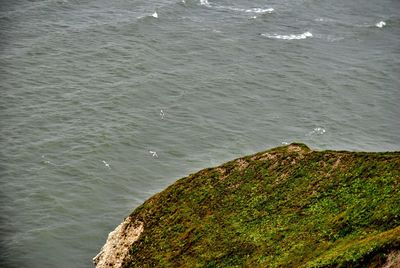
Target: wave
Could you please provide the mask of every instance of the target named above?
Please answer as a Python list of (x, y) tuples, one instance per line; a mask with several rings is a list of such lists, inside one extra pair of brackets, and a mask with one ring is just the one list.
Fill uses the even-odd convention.
[(313, 34), (310, 32), (306, 32), (301, 34), (296, 35), (296, 34), (287, 35), (283, 35), (273, 34), (274, 35), (266, 34), (260, 34), (268, 38), (275, 39), (292, 40), (297, 40), (309, 38), (313, 37)]
[[(249, 9), (244, 8), (240, 8), (225, 6), (211, 6), (211, 4), (207, 1), (209, 0), (200, 0), (200, 5), (208, 7), (213, 7), (217, 9), (222, 9), (234, 11), (249, 13), (254, 13), (258, 14), (271, 13), (274, 11), (274, 8), (247, 8)], [(183, 2), (185, 1), (183, 0), (182, 0)]]
[(261, 8), (251, 8), (253, 9), (249, 9), (245, 10), (245, 12), (250, 13), (255, 13), (262, 14), (267, 13), (271, 13), (275, 10), (272, 8), (263, 9)]
[(244, 9), (240, 8), (228, 7), (221, 6), (217, 8), (226, 9), (228, 9), (233, 11), (237, 11), (241, 12), (250, 13), (262, 14), (267, 13), (271, 13), (275, 10), (272, 8), (268, 8), (264, 9), (262, 8), (258, 8)]
[(211, 7), (211, 6), (208, 1), (209, 0), (200, 0), (200, 4), (207, 7)]
[(154, 13), (149, 14), (149, 13), (145, 15), (142, 15), (136, 18), (139, 20), (140, 20), (148, 18), (153, 18), (158, 19), (159, 15), (158, 15), (157, 11), (152, 12)]
[(363, 21), (357, 22), (352, 22), (343, 20), (339, 20), (330, 18), (322, 17), (318, 17), (313, 20), (316, 22), (325, 24), (329, 24), (337, 26), (342, 26), (352, 28), (382, 28), (388, 25), (392, 25), (392, 24), (390, 20), (391, 19), (383, 21), (379, 21), (376, 23), (367, 22)]

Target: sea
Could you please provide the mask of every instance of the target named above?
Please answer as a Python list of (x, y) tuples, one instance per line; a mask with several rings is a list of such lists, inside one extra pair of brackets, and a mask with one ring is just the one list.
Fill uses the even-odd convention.
[(313, 150), (400, 151), (400, 0), (231, 0), (0, 0), (0, 267), (9, 268), (84, 268), (93, 267), (92, 260), (105, 242), (108, 234), (140, 204), (178, 179), (204, 168), (216, 166), (234, 158), (294, 142), (303, 142)]

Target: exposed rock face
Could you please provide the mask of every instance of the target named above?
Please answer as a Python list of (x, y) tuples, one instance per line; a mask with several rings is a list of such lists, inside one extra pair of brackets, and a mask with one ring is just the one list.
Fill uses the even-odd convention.
[(382, 265), (382, 268), (396, 268), (400, 267), (400, 250), (396, 250), (389, 253), (387, 259), (386, 263)]
[(133, 243), (138, 240), (140, 236), (144, 229), (144, 225), (143, 222), (133, 220), (132, 217), (127, 217), (116, 229), (109, 234), (106, 243), (102, 248), (99, 254), (94, 257), (93, 261), (97, 268), (109, 268), (111, 267), (116, 268), (121, 267), (125, 259), (128, 255), (130, 249)]

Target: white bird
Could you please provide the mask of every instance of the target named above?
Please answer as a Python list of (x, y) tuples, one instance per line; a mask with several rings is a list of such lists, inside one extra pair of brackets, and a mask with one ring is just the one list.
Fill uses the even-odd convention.
[(157, 152), (153, 151), (150, 150), (149, 153), (152, 154), (153, 157), (158, 158)]
[(160, 110), (160, 115), (161, 119), (163, 119), (165, 115), (164, 111), (162, 110)]
[(157, 18), (158, 18), (158, 15), (156, 11), (152, 14), (152, 17)]
[(102, 160), (102, 161), (106, 167), (110, 168), (110, 166), (106, 161)]
[(378, 22), (375, 26), (379, 28), (382, 28), (387, 24), (383, 21), (379, 21), (381, 22)]

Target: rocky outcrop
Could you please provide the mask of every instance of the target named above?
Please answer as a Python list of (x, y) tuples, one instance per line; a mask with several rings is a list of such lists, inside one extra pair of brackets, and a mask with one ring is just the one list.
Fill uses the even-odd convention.
[(108, 234), (108, 238), (105, 244), (102, 248), (99, 254), (94, 257), (93, 261), (97, 268), (117, 268), (121, 267), (125, 260), (128, 256), (133, 243), (138, 240), (140, 236), (144, 229), (143, 222), (133, 220), (132, 217), (127, 217), (115, 230)]
[(387, 256), (386, 261), (382, 266), (382, 268), (396, 268), (400, 267), (400, 250), (394, 250), (385, 255)]

